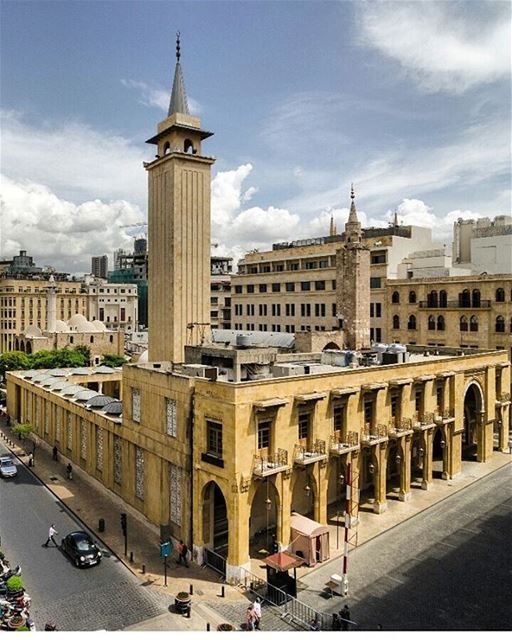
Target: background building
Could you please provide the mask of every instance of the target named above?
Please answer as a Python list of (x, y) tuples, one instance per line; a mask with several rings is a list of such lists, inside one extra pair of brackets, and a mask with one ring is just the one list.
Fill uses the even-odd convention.
[(211, 290), (210, 303), (211, 329), (231, 329), (231, 288), (232, 258), (225, 257), (211, 256)]
[(108, 271), (108, 256), (106, 255), (96, 257), (91, 257), (91, 272), (93, 276), (100, 278), (106, 279)]
[(512, 216), (500, 215), (493, 219), (483, 218), (475, 220), (466, 220), (460, 219), (454, 223), (454, 232), (453, 253), (454, 263), (467, 266), (475, 273), (479, 274), (483, 272), (494, 274), (505, 273), (512, 273)]
[(94, 280), (87, 283), (85, 289), (87, 297), (87, 317), (92, 321), (99, 320), (109, 329), (120, 329), (126, 333), (130, 333), (138, 330), (138, 290), (136, 284), (121, 284), (109, 283), (103, 280)]

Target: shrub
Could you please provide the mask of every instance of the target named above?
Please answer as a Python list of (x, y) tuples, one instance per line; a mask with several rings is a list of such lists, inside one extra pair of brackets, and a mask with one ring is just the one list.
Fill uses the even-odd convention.
[(21, 577), (19, 576), (11, 576), (6, 582), (7, 590), (12, 592), (16, 592), (22, 590), (24, 585), (23, 586), (23, 581)]

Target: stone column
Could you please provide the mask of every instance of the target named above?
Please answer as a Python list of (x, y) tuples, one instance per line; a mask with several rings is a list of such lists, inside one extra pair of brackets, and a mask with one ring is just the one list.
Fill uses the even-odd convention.
[(291, 486), (291, 472), (280, 473), (281, 481), (281, 490), (280, 494), (281, 502), (281, 508), (277, 518), (278, 522), (277, 533), (277, 540), (281, 547), (287, 547), (290, 542), (290, 521), (292, 497)]
[(424, 451), (423, 458), (423, 466), (422, 489), (426, 490), (430, 490), (432, 486), (433, 480), (433, 429), (428, 429), (423, 431), (421, 440)]
[(481, 411), (477, 413), (476, 423), (477, 421), (476, 431), (477, 429), (477, 462), (486, 462), (485, 430), (485, 412)]
[(399, 439), (398, 446), (398, 452), (401, 457), (400, 468), (400, 483), (399, 500), (405, 502), (411, 500), (411, 455), (412, 437), (410, 434)]
[(250, 506), (247, 498), (248, 494), (232, 493), (227, 500), (228, 534), (228, 553), (226, 569), (226, 581), (231, 582), (238, 579), (240, 575), (240, 567), (250, 568), (249, 547), (249, 524)]
[(412, 384), (411, 383), (407, 384), (401, 385), (400, 390), (400, 418), (412, 418), (413, 414), (413, 410), (411, 407), (411, 398)]
[(448, 425), (444, 425), (441, 427), (442, 439), (445, 443), (444, 447), (442, 451), (443, 458), (442, 479), (446, 480), (450, 479), (450, 451), (451, 447), (450, 438), (450, 428)]
[(501, 424), (499, 430), (499, 447), (501, 452), (509, 453), (509, 431), (510, 409), (510, 404), (507, 405), (502, 405), (500, 410), (501, 420)]
[(391, 417), (390, 406), (386, 404), (387, 398), (387, 384), (386, 387), (377, 390), (375, 400), (375, 425), (381, 424), (388, 427)]
[(372, 458), (375, 467), (374, 476), (374, 488), (375, 494), (374, 513), (381, 513), (387, 510), (386, 489), (387, 451), (387, 443), (382, 443), (374, 447)]

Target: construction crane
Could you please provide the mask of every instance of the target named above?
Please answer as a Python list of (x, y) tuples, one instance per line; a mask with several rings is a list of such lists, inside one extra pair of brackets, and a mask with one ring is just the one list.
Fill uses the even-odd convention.
[[(121, 225), (120, 228), (137, 228), (146, 227), (147, 229), (148, 223), (144, 221), (143, 221), (141, 222), (125, 225)], [(145, 230), (141, 235), (145, 238), (147, 238), (147, 233)]]

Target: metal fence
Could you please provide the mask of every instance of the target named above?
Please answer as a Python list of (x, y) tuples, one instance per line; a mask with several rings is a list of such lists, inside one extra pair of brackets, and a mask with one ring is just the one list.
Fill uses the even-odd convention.
[(218, 573), (224, 578), (226, 577), (226, 559), (217, 553), (210, 549), (204, 549), (203, 560), (203, 564), (209, 567)]
[(270, 584), (265, 580), (246, 570), (241, 568), (240, 586), (274, 606), (278, 609), (282, 618), (304, 629), (311, 630), (315, 621), (319, 624), (321, 630), (330, 630), (332, 625), (332, 616), (328, 614), (318, 612), (308, 605), (301, 602), (281, 589)]

